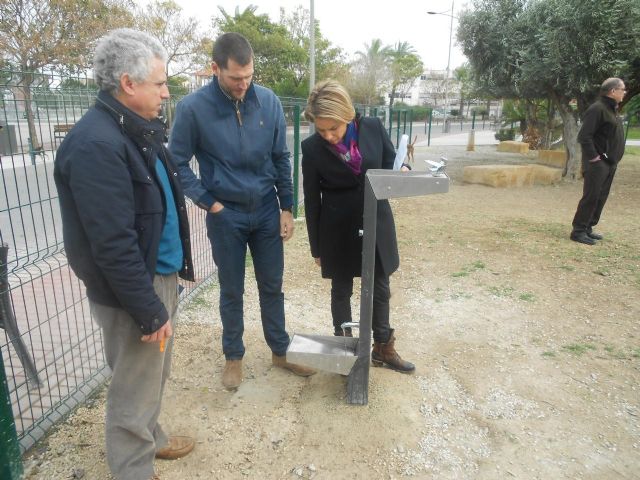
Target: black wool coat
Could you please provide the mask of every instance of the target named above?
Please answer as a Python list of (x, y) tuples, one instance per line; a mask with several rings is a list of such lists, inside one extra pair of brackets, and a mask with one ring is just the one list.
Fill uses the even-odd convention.
[[(363, 226), (364, 194), (364, 176), (368, 169), (392, 169), (395, 157), (395, 150), (387, 133), (379, 119), (374, 117), (363, 117), (358, 120), (359, 148), (362, 158), (362, 172), (357, 176), (322, 137), (316, 133), (302, 142), (302, 164), (305, 214), (311, 253), (314, 258), (320, 257), (323, 278), (351, 278), (361, 276), (362, 264), (362, 238), (359, 233)], [(392, 210), (387, 200), (379, 200), (377, 211), (377, 233), (376, 247), (383, 271), (389, 276), (398, 269), (399, 261), (395, 225)]]

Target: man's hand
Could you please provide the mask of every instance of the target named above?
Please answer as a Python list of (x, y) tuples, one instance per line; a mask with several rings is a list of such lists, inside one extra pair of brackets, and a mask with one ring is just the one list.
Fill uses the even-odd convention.
[(318, 258), (314, 258), (314, 260), (317, 266), (321, 266), (321, 261), (320, 257), (316, 257)]
[(170, 318), (161, 328), (150, 334), (141, 336), (141, 341), (147, 343), (161, 342), (162, 340), (166, 340), (170, 338), (173, 334)]
[(283, 240), (286, 241), (293, 237), (294, 230), (294, 225), (293, 216), (292, 212), (287, 211), (283, 210), (280, 216), (280, 234)]
[(214, 214), (219, 212), (224, 209), (224, 205), (217, 201), (210, 207), (209, 212)]

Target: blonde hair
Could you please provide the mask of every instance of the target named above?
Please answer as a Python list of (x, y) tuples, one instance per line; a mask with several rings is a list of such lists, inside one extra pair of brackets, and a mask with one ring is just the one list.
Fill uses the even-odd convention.
[(337, 81), (330, 79), (317, 83), (307, 99), (307, 105), (304, 111), (305, 118), (311, 122), (315, 122), (316, 118), (327, 118), (346, 123), (351, 122), (355, 116), (355, 111), (353, 104), (349, 95), (345, 88)]

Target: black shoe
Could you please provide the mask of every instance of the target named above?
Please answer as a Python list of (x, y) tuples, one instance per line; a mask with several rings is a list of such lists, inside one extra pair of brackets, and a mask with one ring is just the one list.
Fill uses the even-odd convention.
[(570, 236), (570, 239), (576, 242), (582, 243), (588, 245), (595, 245), (596, 241), (585, 232), (572, 232)]
[(587, 236), (595, 240), (602, 240), (603, 238), (604, 237), (600, 234), (592, 231), (588, 232), (587, 231)]

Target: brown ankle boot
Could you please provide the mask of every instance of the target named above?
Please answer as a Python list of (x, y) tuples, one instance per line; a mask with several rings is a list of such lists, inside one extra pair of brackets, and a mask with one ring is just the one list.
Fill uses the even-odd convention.
[(242, 359), (236, 360), (226, 360), (222, 376), (222, 383), (226, 390), (236, 390), (240, 385), (242, 381)]
[(371, 357), (373, 365), (379, 367), (385, 365), (394, 370), (404, 373), (412, 373), (415, 369), (415, 365), (402, 359), (394, 348), (395, 340), (393, 328), (390, 332), (388, 341), (385, 343), (379, 343), (374, 341)]

